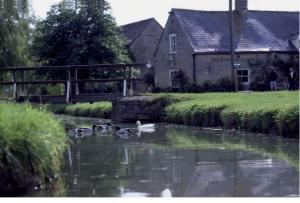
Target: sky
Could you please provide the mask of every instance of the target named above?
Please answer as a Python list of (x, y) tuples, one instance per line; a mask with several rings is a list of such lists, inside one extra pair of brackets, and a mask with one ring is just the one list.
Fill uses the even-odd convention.
[[(173, 8), (179, 8), (199, 10), (228, 10), (228, 4), (229, 0), (106, 0), (111, 4), (112, 13), (116, 20), (118, 25), (122, 25), (134, 22), (153, 17), (163, 26), (165, 25), (168, 17), (168, 12)], [(248, 0), (248, 8), (251, 10), (270, 10), (293, 11), (299, 11), (300, 4), (300, 0)], [(62, 0), (32, 0), (33, 8), (35, 13), (38, 17), (45, 18), (47, 12), (50, 8), (50, 6), (61, 1)]]

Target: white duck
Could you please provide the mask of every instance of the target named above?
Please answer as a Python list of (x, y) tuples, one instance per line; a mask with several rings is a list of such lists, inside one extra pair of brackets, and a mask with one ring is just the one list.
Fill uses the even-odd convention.
[(138, 131), (139, 132), (148, 132), (150, 133), (155, 132), (155, 124), (147, 124), (141, 125), (141, 123), (142, 122), (138, 121), (136, 123)]
[(119, 188), (120, 192), (120, 196), (123, 197), (147, 197), (150, 195), (147, 193), (138, 192), (130, 191), (127, 190), (123, 187), (121, 187)]

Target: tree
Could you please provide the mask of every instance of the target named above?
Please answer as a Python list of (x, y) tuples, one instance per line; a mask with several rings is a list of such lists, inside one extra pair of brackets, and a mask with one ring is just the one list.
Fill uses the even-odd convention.
[(47, 65), (73, 65), (77, 64), (84, 65), (91, 64), (118, 63), (129, 62), (128, 54), (122, 37), (113, 17), (109, 13), (110, 8), (105, 0), (81, 0), (77, 5), (78, 10), (72, 9), (66, 9), (63, 4), (53, 6), (46, 19), (38, 23), (37, 24), (36, 30), (33, 42), (33, 52), (40, 62)]
[[(121, 33), (109, 11), (110, 11), (109, 4), (104, 0), (75, 0), (75, 5), (70, 1), (53, 6), (48, 14), (46, 19), (37, 23), (32, 46), (33, 54), (41, 64), (53, 66), (62, 65), (81, 65), (102, 64), (125, 63), (130, 62), (124, 39), (122, 38)], [(85, 70), (80, 69), (78, 72), (78, 79), (96, 78), (107, 78), (121, 75), (121, 71), (107, 71)], [(47, 77), (54, 79), (65, 79), (65, 75), (58, 72), (49, 71)], [(81, 92), (85, 89), (84, 84), (80, 82), (79, 87)]]
[(24, 66), (30, 64), (30, 58), (28, 48), (29, 37), (30, 33), (28, 11), (28, 0), (20, 0), (16, 1), (8, 0), (0, 0), (0, 62), (0, 67), (15, 66)]

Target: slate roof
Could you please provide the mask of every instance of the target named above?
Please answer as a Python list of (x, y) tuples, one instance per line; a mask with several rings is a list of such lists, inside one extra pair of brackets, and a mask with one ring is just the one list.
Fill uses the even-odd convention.
[[(248, 10), (246, 14), (242, 16), (235, 12), (234, 19), (235, 26), (234, 33), (234, 39), (235, 49), (237, 52), (250, 51), (295, 51), (299, 50), (290, 42), (290, 37), (298, 32), (299, 36), (299, 12), (264, 11), (256, 11)], [(176, 17), (181, 27), (185, 33), (191, 45), (195, 52), (225, 52), (230, 50), (229, 25), (229, 16), (228, 11), (202, 11), (179, 9), (172, 9), (172, 12)]]
[(140, 21), (124, 25), (120, 27), (123, 35), (127, 38), (127, 43), (130, 44), (133, 42), (152, 21), (157, 21), (153, 18), (149, 18), (151, 19), (147, 19)]

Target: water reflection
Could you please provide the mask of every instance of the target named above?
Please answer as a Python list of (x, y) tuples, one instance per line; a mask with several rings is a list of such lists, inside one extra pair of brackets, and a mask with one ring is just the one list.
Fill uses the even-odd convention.
[[(78, 196), (112, 197), (187, 197), (268, 196), (299, 196), (299, 174), (298, 170), (299, 148), (298, 140), (267, 137), (255, 134), (247, 134), (232, 132), (204, 130), (173, 125), (158, 125), (155, 133), (130, 134), (128, 139), (116, 139), (113, 135), (85, 137), (81, 139), (73, 139), (73, 143), (66, 153), (65, 165), (63, 174), (67, 188), (67, 196), (80, 197)], [(93, 121), (89, 120), (84, 125), (90, 125)], [(135, 127), (130, 125), (123, 124), (123, 127)]]

